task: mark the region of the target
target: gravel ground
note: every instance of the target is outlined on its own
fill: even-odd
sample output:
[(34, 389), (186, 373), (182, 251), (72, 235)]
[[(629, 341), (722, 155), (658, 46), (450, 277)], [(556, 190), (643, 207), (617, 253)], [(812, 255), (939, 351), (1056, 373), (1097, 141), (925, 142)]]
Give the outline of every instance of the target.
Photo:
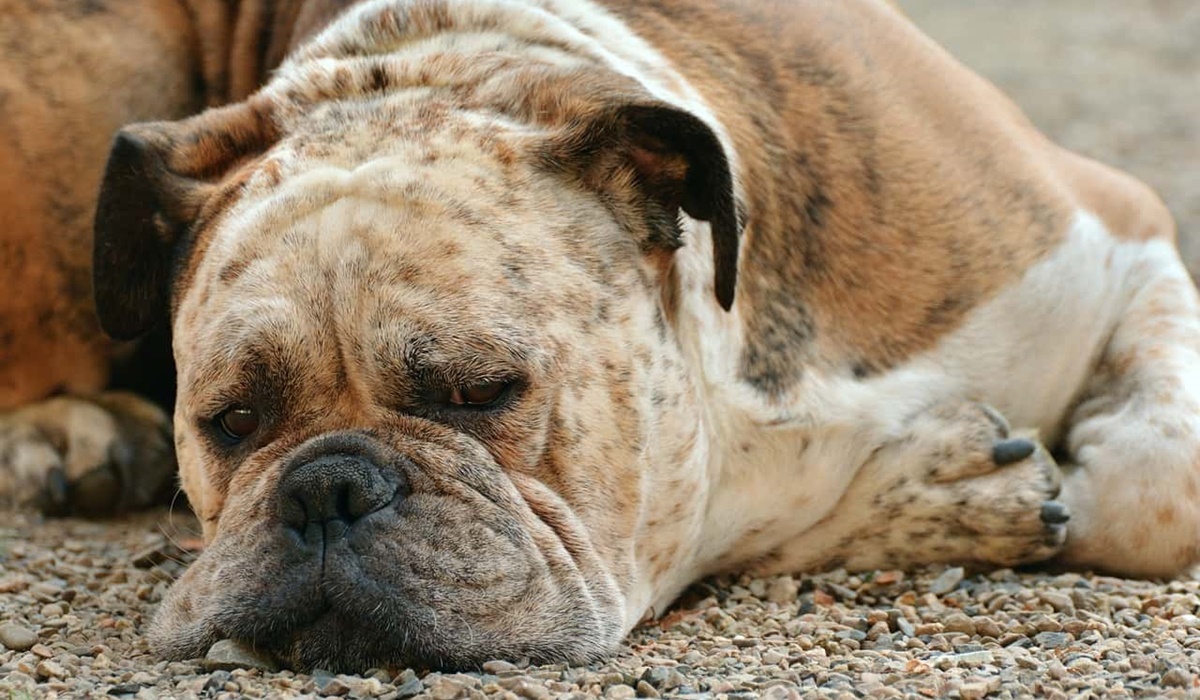
[(283, 697), (311, 694), (393, 698), (520, 697), (535, 699), (574, 694), (624, 698), (672, 695), (739, 698), (844, 697), (1108, 697), (1131, 696), (1200, 697), (1200, 581), (1157, 583), (1072, 574), (1018, 573), (1006, 570), (974, 575), (959, 568), (849, 575), (843, 570), (818, 576), (712, 580), (694, 587), (672, 612), (633, 633), (618, 658), (589, 668), (532, 667), (492, 661), (481, 674), (431, 674), (377, 670), (357, 676), (224, 669), (211, 662), (165, 663), (148, 655), (140, 631), (188, 554), (184, 549), (196, 525), (187, 517), (153, 513), (110, 524), (63, 521), (47, 524), (32, 516), (15, 517), (6, 530), (0, 586), (4, 623), (0, 631), (0, 685), (15, 697), (107, 695), (126, 697)]
[[(0, 513), (0, 699), (32, 697), (290, 697), (303, 694), (360, 697), (550, 697), (575, 693), (621, 698), (679, 695), (716, 698), (863, 697), (1200, 697), (1200, 576), (1169, 582), (1134, 581), (1087, 575), (1003, 571), (977, 574), (956, 569), (709, 581), (697, 586), (663, 620), (635, 631), (620, 654), (608, 663), (587, 668), (537, 667), (492, 663), (480, 674), (448, 675), (384, 669), (354, 677), (220, 668), (218, 662), (163, 663), (148, 654), (141, 633), (171, 579), (181, 571), (198, 528), (187, 514), (156, 512), (114, 522), (46, 521), (28, 514)], [(1000, 84), (1056, 140), (1142, 176), (1160, 191), (1180, 221), (1184, 248), (1195, 272), (1200, 266), (1200, 212), (1200, 4), (1190, 0), (980, 0), (901, 0), (913, 17), (956, 55)]]

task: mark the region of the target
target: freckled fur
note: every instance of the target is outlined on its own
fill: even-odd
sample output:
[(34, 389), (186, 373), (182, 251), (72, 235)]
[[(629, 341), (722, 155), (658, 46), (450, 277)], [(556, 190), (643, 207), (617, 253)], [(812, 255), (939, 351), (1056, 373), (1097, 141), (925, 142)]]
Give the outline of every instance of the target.
[[(897, 567), (942, 560), (1007, 565), (1048, 560), (1136, 575), (1171, 575), (1200, 559), (1200, 443), (1196, 292), (1174, 248), (1171, 217), (1144, 185), (1049, 144), (1007, 100), (929, 43), (888, 4), (869, 0), (760, 6), (668, 1), (389, 2), (370, 0), (321, 28), (338, 5), (254, 15), (238, 32), (259, 33), (276, 21), (308, 27), (312, 40), (273, 39), (236, 64), (253, 73), (287, 55), (266, 85), (247, 100), (187, 121), (131, 127), (189, 184), (177, 195), (192, 221), (170, 299), (180, 376), (176, 439), (184, 486), (202, 516), (210, 546), (165, 600), (153, 637), (167, 655), (194, 656), (220, 635), (251, 635), (302, 665), (419, 660), (451, 666), (503, 654), (583, 661), (607, 652), (648, 609), (661, 610), (696, 576), (737, 567), (765, 571)], [(411, 511), (373, 521), (376, 571), (335, 568), (315, 578), (309, 561), (292, 567), (273, 511), (285, 462), (327, 435), (364, 433), (386, 469), (412, 481)], [(721, 309), (715, 290), (718, 225), (674, 210), (696, 158), (663, 153), (614, 107), (666, 104), (710, 129), (732, 174), (741, 266), (732, 309)], [(430, 381), (519, 373), (526, 389), (514, 408), (467, 424), (424, 413), (419, 394)], [(271, 407), (260, 443), (223, 451), (207, 432), (217, 411), (238, 400)], [(990, 446), (1010, 433), (1029, 437), (1040, 449), (1013, 465), (994, 465)], [(1042, 503), (1058, 497), (1074, 512), (1068, 527), (1041, 521)], [(284, 614), (298, 599), (334, 612), (299, 624)], [(368, 627), (358, 607), (379, 603)]]

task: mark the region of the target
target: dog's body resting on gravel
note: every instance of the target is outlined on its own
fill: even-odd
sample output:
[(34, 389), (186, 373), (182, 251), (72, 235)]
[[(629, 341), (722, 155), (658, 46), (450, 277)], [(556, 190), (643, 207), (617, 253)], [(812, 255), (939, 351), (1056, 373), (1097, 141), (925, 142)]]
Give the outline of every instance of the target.
[(945, 561), (1006, 565), (1047, 560), (1131, 575), (1172, 575), (1196, 561), (1200, 542), (1200, 329), (1196, 292), (1173, 245), (1173, 223), (1161, 203), (1138, 182), (1047, 143), (1008, 101), (925, 39), (888, 5), (870, 0), (780, 3), (372, 0), (349, 9), (291, 54), (260, 92), (182, 122), (133, 125), (116, 137), (97, 211), (95, 274), (99, 319), (115, 337), (134, 338), (170, 315), (179, 381), (174, 433), (183, 482), (210, 544), (165, 600), (154, 635), (165, 654), (193, 657), (221, 636), (246, 640), (301, 665), (353, 667), (405, 662), (463, 665), (494, 657), (583, 660), (608, 653), (647, 612), (660, 611), (691, 581), (712, 571), (898, 567)]

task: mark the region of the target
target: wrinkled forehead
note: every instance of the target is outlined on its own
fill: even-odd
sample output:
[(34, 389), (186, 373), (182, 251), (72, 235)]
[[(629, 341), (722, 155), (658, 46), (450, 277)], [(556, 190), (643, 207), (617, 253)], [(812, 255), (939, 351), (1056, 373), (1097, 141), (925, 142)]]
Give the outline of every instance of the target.
[(521, 245), (516, 236), (525, 227), (512, 225), (529, 207), (531, 168), (518, 160), (506, 135), (492, 123), (471, 124), (470, 114), (422, 119), (407, 113), (388, 121), (388, 110), (328, 109), (303, 122), (266, 153), (237, 183), (236, 198), (205, 232), (197, 273), (230, 283), (244, 267), (268, 268), (274, 277), (287, 279), (290, 268), (329, 273), (340, 267), (361, 274), (379, 267), (406, 267), (414, 264), (471, 265), (469, 258), (502, 255), (507, 248)]
[(503, 188), (504, 184), (484, 174), (471, 175), (466, 167), (433, 169), (417, 166), (403, 156), (380, 156), (348, 169), (324, 163), (284, 178), (264, 196), (247, 196), (212, 230), (202, 267), (227, 282), (235, 281), (229, 267), (241, 268), (260, 261), (278, 277), (297, 267), (313, 273), (365, 274), (376, 267), (401, 267), (418, 262), (450, 265), (455, 259), (469, 254), (495, 255), (507, 245), (494, 223), (510, 216), (487, 193), (488, 186)]
[(438, 328), (495, 330), (504, 335), (530, 317), (529, 303), (574, 255), (552, 241), (554, 228), (576, 232), (573, 214), (557, 221), (554, 207), (545, 206), (546, 189), (528, 184), (529, 172), (497, 158), (493, 152), (461, 141), (440, 146), (427, 140), (418, 149), (409, 144), (377, 144), (374, 154), (358, 159), (347, 156), (320, 158), (298, 154), (305, 144), (283, 144), (265, 157), (242, 187), (242, 196), (206, 230), (203, 250), (196, 252), (177, 312), (176, 326), (188, 328), (187, 337), (203, 339), (204, 350), (238, 352), (269, 335), (315, 342), (336, 335), (368, 339), (383, 332), (395, 338), (436, 333)]
[(176, 335), (199, 340), (195, 348), (177, 348), (177, 360), (201, 353), (237, 353), (268, 336), (314, 343), (337, 336), (377, 343), (383, 328), (392, 337), (431, 334), (446, 338), (448, 328), (485, 340), (490, 333), (514, 337), (526, 329), (557, 327), (550, 318), (560, 313), (583, 313), (598, 302), (617, 276), (635, 278), (636, 245), (614, 225), (602, 202), (520, 154), (521, 133), (504, 125), (470, 115), (430, 116), (421, 135), (407, 133), (423, 122), (409, 114), (395, 127), (363, 127), (364, 115), (327, 115), (302, 129), (298, 127), (247, 169), (226, 211), (214, 217), (191, 256), (176, 306)]
[(481, 289), (503, 281), (490, 278), (488, 261), (504, 259), (520, 244), (495, 225), (497, 218), (506, 218), (498, 211), (488, 212), (486, 201), (460, 199), (457, 193), (410, 169), (402, 159), (384, 157), (349, 170), (328, 166), (315, 168), (291, 178), (266, 197), (245, 203), (230, 212), (212, 232), (202, 259), (196, 265), (193, 284), (197, 292), (208, 294), (215, 303), (206, 305), (210, 313), (222, 304), (283, 297), (316, 310), (336, 299), (342, 312), (351, 300), (366, 301), (388, 293), (401, 294), (415, 303), (435, 292), (462, 295), (472, 291), (450, 281), (471, 270)]
[(328, 168), (314, 169), (260, 202), (235, 212), (216, 235), (179, 310), (178, 323), (186, 324), (190, 346), (176, 349), (184, 367), (183, 384), (190, 387), (189, 377), (209, 378), (263, 361), (297, 380), (329, 373), (331, 357), (365, 367), (421, 362), (443, 363), (477, 355), (525, 358), (539, 341), (521, 320), (521, 292), (503, 272), (505, 259), (523, 256), (498, 229), (442, 191), (423, 182), (394, 176), (393, 164), (383, 158), (351, 171)]

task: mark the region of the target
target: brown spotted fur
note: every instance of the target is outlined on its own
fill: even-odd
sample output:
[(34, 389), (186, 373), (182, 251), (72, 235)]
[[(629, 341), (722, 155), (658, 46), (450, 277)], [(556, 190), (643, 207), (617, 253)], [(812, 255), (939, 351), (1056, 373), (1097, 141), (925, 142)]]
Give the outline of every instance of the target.
[[(504, 39), (475, 55), (452, 47), (416, 55), (423, 41), (458, 29), (457, 4), (441, 0), (402, 2), (322, 32), (345, 8), (341, 2), (203, 4), (190, 5), (191, 71), (202, 79), (188, 99), (231, 104), (185, 120), (129, 126), (115, 140), (97, 214), (96, 294), (103, 326), (118, 337), (133, 338), (170, 316), (181, 383), (174, 424), (183, 485), (204, 524), (209, 549), (167, 596), (154, 639), (169, 656), (195, 656), (222, 635), (248, 639), (301, 666), (417, 662), (456, 666), (499, 655), (586, 661), (606, 652), (646, 609), (669, 599), (693, 577), (732, 566), (812, 568), (965, 560), (1007, 565), (1046, 559), (1062, 551), (1066, 532), (1039, 510), (1084, 469), (1062, 473), (1043, 448), (1001, 466), (991, 450), (1010, 431), (1004, 420), (961, 397), (876, 426), (863, 416), (862, 437), (785, 414), (810, 374), (869, 383), (929, 353), (1066, 244), (1078, 208), (1092, 210), (1115, 235), (1137, 241), (1174, 235), (1166, 210), (1143, 185), (1048, 143), (1003, 95), (948, 57), (883, 1), (732, 3), (612, 0), (603, 5), (679, 72), (639, 65), (671, 91), (694, 87), (736, 155), (732, 189), (709, 128), (553, 31), (525, 44), (513, 4), (482, 4), (475, 20)], [(796, 488), (774, 463), (705, 461), (714, 443), (710, 399), (678, 336), (699, 298), (677, 259), (696, 229), (707, 231), (714, 273), (699, 284), (744, 340), (731, 383), (755, 409), (743, 428), (793, 430), (796, 453), (864, 456), (840, 503), (817, 503), (793, 493), (789, 510), (718, 512), (736, 496)], [(283, 523), (289, 478), (312, 459), (351, 444), (405, 487), (403, 507), (378, 519), (365, 554), (343, 567), (299, 556)], [(1080, 424), (1144, 400), (1140, 371), (1157, 356), (1163, 373), (1189, 368), (1190, 311), (1167, 297), (1187, 283), (1155, 278), (1144, 315), (1117, 328), (1126, 353), (1105, 358), (1075, 417)], [(520, 389), (511, 407), (482, 417), (447, 419), (421, 398), (440, 384), (510, 376)], [(1063, 560), (1080, 565), (1112, 562), (1111, 552), (1149, 537), (1093, 521)], [(213, 430), (223, 410), (246, 403), (263, 408), (263, 427), (244, 443), (228, 444)], [(1196, 558), (1195, 536), (1182, 527), (1163, 558), (1127, 564), (1134, 574), (1176, 569)], [(1149, 416), (1166, 437), (1200, 445), (1191, 425)], [(1168, 375), (1151, 403), (1195, 407)], [(1193, 517), (1186, 507), (1146, 508), (1160, 527)], [(792, 535), (803, 512), (824, 512)]]

